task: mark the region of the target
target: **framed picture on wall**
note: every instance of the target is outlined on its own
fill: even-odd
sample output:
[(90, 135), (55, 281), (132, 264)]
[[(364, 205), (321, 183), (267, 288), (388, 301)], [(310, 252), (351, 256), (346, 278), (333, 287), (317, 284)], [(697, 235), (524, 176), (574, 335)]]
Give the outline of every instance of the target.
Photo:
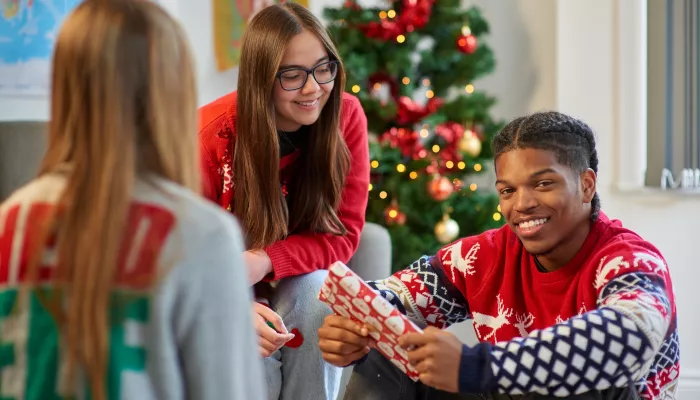
[(25, 0), (0, 0), (0, 94), (5, 96), (30, 95), (44, 96), (48, 94), (50, 87), (50, 80), (51, 60), (56, 36), (65, 16), (82, 1), (80, 0), (45, 0), (41, 1)]
[[(212, 11), (214, 31), (214, 44), (217, 67), (219, 71), (224, 71), (237, 66), (240, 57), (241, 41), (248, 22), (258, 11), (270, 5), (281, 2), (278, 0), (213, 0)], [(295, 0), (295, 2), (308, 8), (308, 0)]]

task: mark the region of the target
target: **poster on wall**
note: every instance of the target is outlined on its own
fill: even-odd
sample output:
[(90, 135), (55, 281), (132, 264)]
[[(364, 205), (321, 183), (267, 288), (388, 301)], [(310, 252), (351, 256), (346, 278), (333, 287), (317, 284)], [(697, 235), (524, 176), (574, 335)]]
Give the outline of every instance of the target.
[[(237, 66), (240, 56), (241, 41), (248, 22), (252, 16), (256, 14), (259, 10), (268, 6), (280, 2), (279, 0), (213, 0), (214, 38), (214, 43), (218, 71), (224, 71)], [(308, 8), (308, 0), (295, 0), (294, 2)]]
[(65, 16), (82, 0), (0, 0), (0, 95), (48, 95), (50, 88), (50, 79), (51, 61), (55, 39)]

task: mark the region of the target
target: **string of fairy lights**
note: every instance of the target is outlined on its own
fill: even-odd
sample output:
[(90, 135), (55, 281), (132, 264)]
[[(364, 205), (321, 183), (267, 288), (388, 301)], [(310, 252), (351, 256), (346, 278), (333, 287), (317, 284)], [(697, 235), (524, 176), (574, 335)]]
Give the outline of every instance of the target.
[[(426, 190), (435, 201), (444, 202), (454, 193), (460, 192), (465, 196), (468, 191), (475, 192), (479, 189), (478, 184), (474, 182), (466, 184), (462, 181), (471, 168), (476, 173), (483, 171), (483, 165), (479, 163), (469, 166), (466, 161), (449, 159), (456, 142), (450, 142), (448, 152), (437, 158), (431, 157), (433, 166), (423, 171), (410, 170), (404, 162), (398, 162), (393, 168), (398, 174), (408, 174), (409, 180), (416, 180), (423, 174), (433, 175), (433, 179), (429, 181)], [(378, 15), (385, 29), (384, 34), (390, 29), (395, 29), (387, 36), (372, 30), (372, 37), (380, 37), (384, 40), (393, 40), (400, 45), (406, 42), (406, 35), (413, 30), (396, 31), (397, 25), (401, 25), (402, 16), (399, 16), (394, 9), (378, 11)], [(377, 190), (379, 199), (389, 201), (384, 213), (387, 224), (405, 224), (406, 217), (399, 208), (397, 198), (382, 187), (376, 188), (371, 182), (368, 187), (369, 192)], [(459, 232), (459, 225), (449, 217), (453, 209), (443, 202), (443, 218), (435, 225), (435, 235), (441, 243), (455, 239)], [(456, 144), (456, 148), (476, 158), (481, 152), (481, 139), (469, 128), (459, 130), (460, 135), (465, 134)], [(393, 97), (398, 95), (397, 84), (409, 85), (413, 82), (410, 77), (404, 76), (397, 82), (392, 79), (388, 82), (374, 82), (370, 79), (370, 95), (380, 97), (385, 93), (382, 91), (388, 83)], [(456, 44), (459, 50), (466, 54), (472, 54), (477, 46), (477, 40), (468, 25), (464, 25), (461, 30), (462, 35), (457, 38)], [(430, 101), (434, 101), (435, 93), (431, 88), (431, 81), (427, 78), (421, 78), (417, 96), (421, 94)], [(421, 159), (428, 157), (430, 152), (437, 156), (443, 150), (439, 144), (433, 144), (428, 148), (416, 148), (415, 156)], [(431, 137), (431, 128), (425, 123), (418, 132), (419, 141), (426, 141)], [(439, 171), (445, 171), (445, 169), (453, 173), (463, 170), (464, 176), (451, 179), (440, 175)], [(362, 85), (355, 83), (350, 86), (351, 93), (358, 94), (364, 89)], [(462, 89), (468, 94), (475, 93), (475, 86), (471, 82)], [(492, 215), (494, 222), (502, 219), (500, 205)], [(380, 167), (380, 161), (375, 159), (369, 164), (374, 171)], [(357, 7), (353, 0), (348, 0), (346, 6)], [(410, 5), (418, 6), (414, 0)], [(374, 183), (382, 186), (380, 182)], [(435, 129), (432, 135), (436, 135)]]

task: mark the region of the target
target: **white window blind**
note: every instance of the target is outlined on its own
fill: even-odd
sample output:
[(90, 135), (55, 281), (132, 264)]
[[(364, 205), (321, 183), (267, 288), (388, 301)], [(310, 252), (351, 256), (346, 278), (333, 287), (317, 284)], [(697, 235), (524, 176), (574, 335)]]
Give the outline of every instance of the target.
[(648, 80), (647, 120), (648, 125), (646, 185), (669, 190), (700, 190), (700, 59), (700, 33), (698, 29), (700, 18), (700, 5), (698, 0), (649, 0), (647, 4)]

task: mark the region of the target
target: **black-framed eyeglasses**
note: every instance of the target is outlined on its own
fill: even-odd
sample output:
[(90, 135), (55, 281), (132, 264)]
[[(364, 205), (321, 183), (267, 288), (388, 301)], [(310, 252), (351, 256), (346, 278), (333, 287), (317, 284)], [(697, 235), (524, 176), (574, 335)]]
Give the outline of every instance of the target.
[(324, 84), (332, 82), (336, 78), (338, 69), (338, 60), (332, 60), (316, 66), (312, 69), (296, 68), (288, 68), (277, 73), (277, 77), (282, 88), (287, 91), (291, 91), (300, 89), (304, 87), (311, 73), (318, 84)]

